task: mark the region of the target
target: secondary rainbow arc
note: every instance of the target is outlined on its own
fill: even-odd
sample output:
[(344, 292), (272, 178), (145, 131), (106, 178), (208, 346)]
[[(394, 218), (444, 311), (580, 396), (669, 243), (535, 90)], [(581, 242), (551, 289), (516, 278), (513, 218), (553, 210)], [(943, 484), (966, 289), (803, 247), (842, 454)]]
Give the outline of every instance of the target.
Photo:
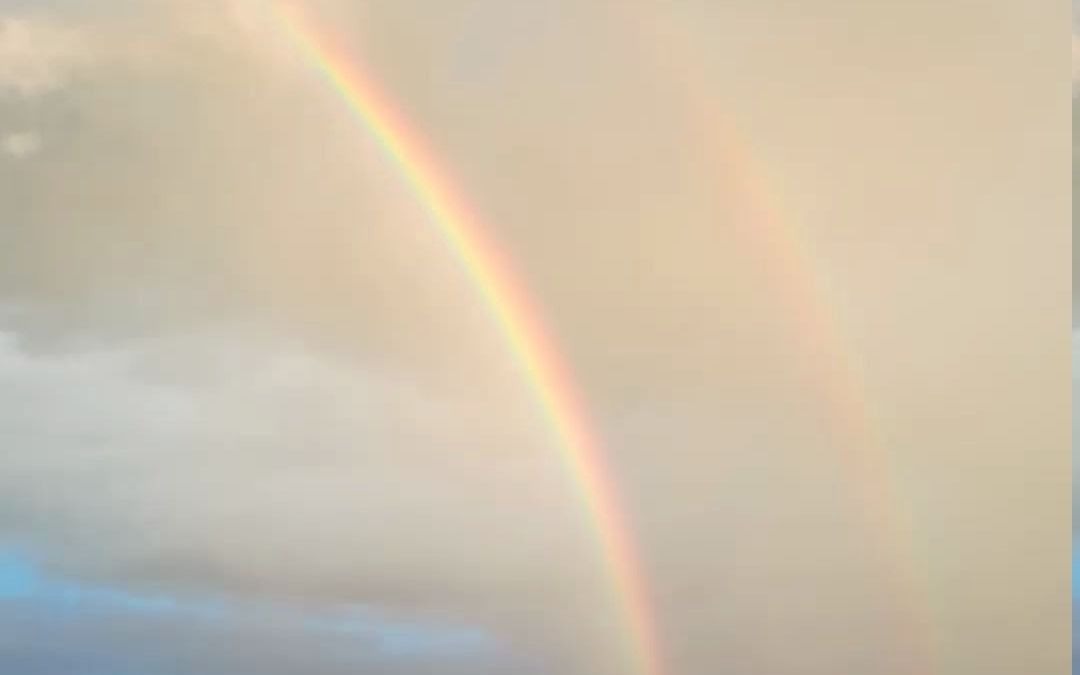
[(514, 274), (509, 263), (420, 136), (363, 66), (295, 5), (280, 2), (274, 6), (281, 23), (298, 48), (340, 96), (404, 177), (461, 263), (503, 335), (510, 350), (521, 365), (547, 419), (595, 529), (612, 596), (627, 638), (630, 667), (640, 675), (664, 675), (665, 669), (657, 623), (650, 602), (648, 584), (602, 448), (568, 370), (544, 326), (541, 316)]
[(916, 549), (913, 526), (892, 476), (887, 445), (876, 419), (864, 371), (838, 303), (833, 298), (828, 280), (800, 223), (784, 206), (747, 133), (738, 126), (705, 70), (701, 36), (696, 35), (691, 22), (675, 20), (675, 8), (663, 3), (615, 0), (607, 4), (610, 19), (621, 22), (627, 34), (633, 36), (651, 66), (662, 72), (660, 77), (673, 85), (686, 117), (685, 126), (707, 165), (712, 167), (723, 194), (736, 196), (735, 202), (722, 205), (743, 223), (744, 242), (761, 254), (770, 267), (772, 287), (766, 290), (778, 300), (789, 322), (791, 334), (799, 339), (799, 352), (809, 367), (854, 494), (891, 580), (902, 624), (908, 635), (912, 672), (930, 674), (941, 670), (923, 570), (925, 566)]

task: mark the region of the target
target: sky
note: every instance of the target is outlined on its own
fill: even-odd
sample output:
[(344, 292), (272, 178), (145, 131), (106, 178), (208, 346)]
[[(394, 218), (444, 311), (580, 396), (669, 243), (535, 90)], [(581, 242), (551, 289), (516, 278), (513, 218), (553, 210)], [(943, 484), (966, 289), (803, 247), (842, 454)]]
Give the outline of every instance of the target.
[[(1072, 515), (1073, 529), (1072, 576), (1073, 652), (1073, 674), (1080, 672), (1080, 662), (1077, 658), (1078, 632), (1076, 618), (1080, 612), (1080, 541), (1077, 531), (1077, 515), (1080, 504), (1074, 494)], [(1073, 11), (1072, 34), (1072, 59), (1073, 63), (1072, 82), (1073, 111), (1072, 116), (1072, 128), (1075, 134), (1078, 118), (1076, 106), (1077, 89), (1080, 84), (1080, 27), (1076, 0), (1072, 4)], [(1073, 304), (1072, 337), (1073, 350), (1072, 359), (1072, 384), (1074, 391), (1080, 379), (1080, 339), (1075, 299), (1080, 288), (1079, 276), (1074, 267), (1072, 287), (1074, 300)], [(1073, 481), (1075, 485), (1077, 474), (1077, 468), (1080, 464), (1080, 443), (1074, 435), (1072, 445)], [(1077, 190), (1076, 167), (1080, 158), (1074, 141), (1072, 147), (1072, 191), (1075, 195)], [(1078, 218), (1074, 211), (1072, 218), (1072, 226), (1074, 235), (1073, 260), (1077, 258), (1076, 238), (1077, 222)], [(1073, 428), (1080, 418), (1080, 409), (1074, 397), (1072, 412)]]
[[(1064, 60), (1049, 36), (1066, 24), (1065, 9), (1040, 2), (903, 2), (504, 0), (301, 1), (376, 78), (457, 185), (532, 296), (581, 393), (632, 531), (669, 675), (854, 673), (979, 675), (1064, 672), (1070, 657), (1069, 609), (1070, 385), (1064, 374), (1078, 342), (1063, 339), (1072, 241), (1066, 222)], [(598, 534), (526, 378), (473, 286), (397, 167), (287, 37), (267, 2), (249, 0), (0, 0), (0, 671), (34, 675), (432, 674), (622, 675), (630, 645), (598, 546)]]

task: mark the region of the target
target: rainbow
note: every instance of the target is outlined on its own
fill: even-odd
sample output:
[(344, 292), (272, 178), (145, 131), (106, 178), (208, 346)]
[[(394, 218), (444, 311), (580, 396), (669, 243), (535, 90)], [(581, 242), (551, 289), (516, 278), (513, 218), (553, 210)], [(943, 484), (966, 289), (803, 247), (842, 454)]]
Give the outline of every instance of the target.
[(606, 4), (608, 17), (625, 29), (645, 56), (647, 65), (658, 70), (659, 79), (671, 84), (686, 116), (685, 127), (695, 136), (690, 146), (698, 149), (715, 172), (722, 195), (736, 197), (719, 205), (736, 216), (747, 247), (762, 255), (773, 272), (769, 290), (781, 306), (807, 372), (814, 383), (829, 431), (884, 572), (889, 576), (896, 605), (898, 622), (904, 630), (912, 673), (932, 674), (940, 669), (926, 587), (925, 565), (916, 546), (909, 514), (903, 506), (889, 461), (888, 447), (877, 424), (863, 369), (825, 275), (795, 218), (783, 209), (766, 171), (756, 160), (746, 133), (740, 131), (709, 83), (710, 77), (699, 65), (709, 61), (697, 52), (702, 41), (689, 23), (676, 21), (671, 7), (663, 3), (612, 0)]
[(511, 266), (418, 134), (371, 75), (305, 13), (293, 4), (279, 3), (275, 6), (278, 18), (293, 42), (338, 94), (404, 177), (461, 263), (531, 384), (577, 486), (594, 528), (622, 626), (629, 643), (627, 672), (643, 675), (661, 675), (665, 672), (658, 629), (650, 603), (647, 581), (603, 451), (568, 370), (543, 325), (541, 316), (512, 272)]

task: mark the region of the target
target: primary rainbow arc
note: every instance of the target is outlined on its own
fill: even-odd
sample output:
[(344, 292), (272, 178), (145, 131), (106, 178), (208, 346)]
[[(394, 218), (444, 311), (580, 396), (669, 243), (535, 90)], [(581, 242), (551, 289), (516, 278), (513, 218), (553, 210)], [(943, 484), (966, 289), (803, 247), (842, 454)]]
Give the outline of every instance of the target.
[(282, 24), (297, 46), (336, 91), (400, 171), (463, 266), (523, 370), (545, 414), (594, 527), (611, 588), (627, 638), (630, 666), (639, 675), (661, 675), (665, 672), (660, 641), (644, 575), (630, 529), (598, 439), (592, 428), (570, 375), (527, 294), (512, 273), (511, 267), (417, 132), (395, 108), (391, 100), (367, 71), (296, 6), (281, 2), (275, 6)]

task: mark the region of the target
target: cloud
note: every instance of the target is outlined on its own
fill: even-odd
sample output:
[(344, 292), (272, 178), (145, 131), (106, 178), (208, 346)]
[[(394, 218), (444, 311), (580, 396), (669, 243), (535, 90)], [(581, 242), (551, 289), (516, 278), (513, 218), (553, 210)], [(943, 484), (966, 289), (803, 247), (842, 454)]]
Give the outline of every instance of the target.
[(79, 71), (95, 61), (96, 53), (88, 35), (77, 29), (66, 27), (45, 18), (0, 17), (0, 96), (36, 97), (61, 88)]
[(1074, 98), (1077, 92), (1077, 88), (1080, 83), (1080, 37), (1074, 32), (1072, 36), (1071, 46), (1072, 52), (1072, 85)]
[(203, 67), (210, 52), (262, 63), (283, 62), (287, 46), (281, 39), (271, 9), (272, 3), (253, 0), (234, 0), (215, 2), (159, 0), (145, 3), (119, 3), (109, 11), (75, 11), (71, 8), (25, 7), (6, 10), (0, 3), (0, 97), (32, 99), (63, 89), (81, 74), (116, 67), (136, 71), (164, 72), (171, 68)]
[[(85, 345), (50, 354), (29, 354), (13, 333), (0, 333), (0, 432), (5, 444), (0, 463), (0, 540), (37, 552), (56, 573), (100, 588), (152, 587), (166, 589), (167, 595), (226, 593), (240, 597), (373, 606), (418, 613), (442, 612), (488, 626), (498, 616), (563, 613), (576, 604), (593, 568), (589, 544), (576, 536), (574, 507), (553, 457), (525, 435), (501, 428), (501, 419), (480, 415), (466, 393), (450, 396), (405, 374), (336, 359), (299, 344), (243, 328), (221, 327), (100, 347)], [(419, 639), (406, 635), (386, 643), (389, 650), (407, 650)], [(520, 623), (509, 629), (509, 639), (532, 639)]]
[[(8, 606), (0, 612), (1, 625), (18, 610), (52, 620), (63, 614), (70, 621), (142, 621), (163, 626), (182, 626), (182, 630), (263, 635), (278, 633), (308, 642), (320, 652), (337, 652), (358, 669), (396, 663), (400, 666), (436, 659), (446, 663), (471, 663), (475, 666), (503, 656), (496, 640), (484, 630), (454, 622), (396, 617), (362, 605), (286, 603), (218, 594), (175, 593), (159, 590), (144, 590), (105, 585), (94, 585), (54, 575), (39, 568), (31, 559), (12, 551), (0, 551), (0, 597)], [(0, 664), (11, 663), (0, 649)]]
[(7, 156), (16, 160), (28, 158), (36, 154), (40, 150), (42, 143), (41, 137), (37, 132), (31, 131), (15, 132), (9, 133), (0, 137), (0, 147)]

